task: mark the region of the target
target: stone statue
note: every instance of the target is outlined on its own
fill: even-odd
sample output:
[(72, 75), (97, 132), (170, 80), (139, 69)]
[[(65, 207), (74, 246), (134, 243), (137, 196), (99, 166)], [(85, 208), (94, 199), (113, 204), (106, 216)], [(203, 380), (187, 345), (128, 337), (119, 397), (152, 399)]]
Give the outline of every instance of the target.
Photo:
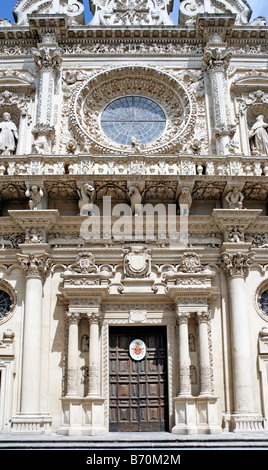
[(92, 185), (88, 183), (84, 183), (80, 188), (77, 188), (77, 192), (80, 198), (78, 204), (80, 211), (80, 215), (83, 216), (89, 216), (93, 215), (93, 208), (95, 197), (95, 189)]
[(243, 207), (243, 201), (244, 197), (242, 193), (239, 189), (240, 188), (236, 187), (232, 189), (234, 190), (229, 191), (226, 196), (225, 199), (227, 202), (230, 210), (231, 209), (242, 209)]
[(0, 150), (1, 154), (10, 155), (14, 153), (16, 149), (18, 134), (17, 128), (14, 122), (11, 121), (11, 117), (9, 113), (4, 111), (3, 116), (3, 120), (0, 124)]
[(134, 185), (130, 185), (129, 189), (128, 190), (128, 194), (130, 199), (131, 211), (132, 209), (132, 214), (136, 216), (141, 215), (142, 215), (142, 194), (138, 188), (138, 187)]
[(42, 209), (42, 198), (44, 194), (43, 193), (42, 189), (35, 185), (34, 184), (31, 188), (27, 188), (26, 192), (25, 193), (26, 197), (29, 197), (29, 204), (30, 210), (38, 210)]
[(264, 116), (260, 115), (256, 118), (256, 121), (250, 130), (249, 137), (250, 141), (252, 142), (252, 146), (254, 150), (256, 150), (258, 154), (263, 155), (268, 155), (268, 124), (264, 122), (263, 117)]

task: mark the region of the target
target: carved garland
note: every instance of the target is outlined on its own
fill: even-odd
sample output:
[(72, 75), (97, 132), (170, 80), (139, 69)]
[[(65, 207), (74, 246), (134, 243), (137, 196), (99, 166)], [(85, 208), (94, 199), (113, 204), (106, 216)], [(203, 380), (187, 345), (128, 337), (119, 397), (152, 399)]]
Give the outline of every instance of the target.
[(85, 151), (104, 154), (129, 154), (130, 146), (114, 144), (103, 132), (100, 125), (101, 113), (108, 103), (119, 97), (133, 94), (148, 97), (158, 102), (166, 112), (167, 118), (167, 124), (164, 133), (153, 142), (141, 147), (140, 152), (150, 152), (155, 154), (172, 152), (174, 150), (182, 147), (193, 132), (195, 126), (197, 113), (195, 100), (192, 94), (178, 81), (166, 73), (153, 68), (137, 66), (133, 67), (128, 66), (110, 70), (102, 71), (86, 82), (82, 83), (76, 95), (72, 98), (70, 113), (70, 123), (76, 138), (83, 143)]

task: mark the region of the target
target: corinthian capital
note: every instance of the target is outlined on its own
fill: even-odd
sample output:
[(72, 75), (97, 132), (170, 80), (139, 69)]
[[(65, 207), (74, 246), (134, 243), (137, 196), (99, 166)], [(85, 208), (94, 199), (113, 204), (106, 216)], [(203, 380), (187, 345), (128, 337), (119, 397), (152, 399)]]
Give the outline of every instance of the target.
[(227, 69), (232, 55), (231, 51), (230, 51), (224, 47), (215, 47), (207, 46), (204, 53), (203, 60), (204, 65), (206, 70), (210, 73), (215, 72), (225, 72)]
[(39, 277), (43, 279), (49, 267), (50, 267), (51, 261), (52, 260), (48, 259), (48, 254), (45, 253), (41, 254), (37, 254), (31, 253), (29, 254), (17, 254), (19, 262), (26, 273), (27, 278), (28, 277)]
[(57, 71), (60, 69), (62, 60), (62, 50), (58, 47), (56, 43), (50, 43), (48, 44), (44, 43), (38, 44), (38, 48), (34, 48), (32, 51), (34, 59), (37, 65), (40, 70), (48, 70)]
[(255, 253), (248, 253), (239, 252), (232, 254), (226, 252), (222, 254), (221, 260), (221, 264), (224, 271), (227, 277), (240, 276), (244, 277), (248, 274), (249, 268), (249, 262), (253, 257)]

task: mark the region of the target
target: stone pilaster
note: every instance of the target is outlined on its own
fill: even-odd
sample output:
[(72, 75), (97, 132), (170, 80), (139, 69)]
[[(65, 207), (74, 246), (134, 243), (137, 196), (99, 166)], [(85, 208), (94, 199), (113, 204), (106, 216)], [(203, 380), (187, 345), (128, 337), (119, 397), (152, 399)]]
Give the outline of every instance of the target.
[(90, 397), (100, 397), (100, 362), (99, 339), (99, 312), (92, 312), (88, 315), (89, 323), (89, 385), (88, 396)]
[(235, 126), (231, 124), (229, 112), (229, 94), (227, 84), (227, 74), (226, 74), (232, 54), (228, 49), (226, 44), (220, 41), (221, 42), (209, 42), (205, 50), (203, 60), (204, 66), (209, 76), (211, 87), (211, 94), (213, 97), (213, 131), (216, 143), (216, 150), (218, 155), (226, 155), (230, 152), (229, 148), (230, 142), (235, 132)]

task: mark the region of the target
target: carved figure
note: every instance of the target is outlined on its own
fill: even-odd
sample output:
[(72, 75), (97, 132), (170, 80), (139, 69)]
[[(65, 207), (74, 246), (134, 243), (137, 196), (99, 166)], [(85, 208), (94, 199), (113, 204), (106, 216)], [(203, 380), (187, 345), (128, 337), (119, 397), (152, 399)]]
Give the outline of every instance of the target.
[[(183, 211), (183, 215), (189, 214), (190, 209), (192, 204), (192, 198), (190, 190), (187, 186), (185, 187), (183, 187), (181, 193), (179, 197), (179, 206), (181, 211)], [(184, 207), (180, 207), (183, 205)], [(186, 205), (188, 207), (185, 207)]]
[(95, 197), (95, 189), (92, 185), (88, 183), (84, 183), (81, 187), (77, 189), (77, 193), (78, 193), (80, 200), (79, 198), (78, 206), (80, 210), (80, 215), (83, 216), (87, 215), (88, 216), (92, 216), (93, 214), (93, 208)]
[(44, 194), (43, 193), (42, 189), (35, 185), (34, 184), (31, 188), (27, 188), (26, 193), (25, 191), (25, 196), (30, 198), (29, 200), (29, 204), (30, 210), (38, 210), (42, 209), (42, 198)]
[(131, 185), (128, 190), (129, 198), (130, 198), (130, 202), (132, 213), (133, 215), (138, 216), (142, 214), (142, 194), (138, 188), (136, 187), (138, 186)]
[(226, 196), (225, 199), (227, 202), (230, 209), (242, 209), (243, 207), (243, 201), (244, 197), (242, 193), (239, 189), (240, 188), (236, 187), (232, 189), (234, 190), (229, 191)]
[(252, 146), (254, 150), (256, 150), (258, 154), (263, 155), (268, 155), (268, 123), (265, 123), (262, 115), (259, 115), (256, 119), (255, 123), (250, 130), (249, 137)]
[(9, 113), (5, 112), (4, 114), (3, 112), (3, 120), (0, 124), (0, 150), (1, 154), (9, 155), (14, 153), (16, 149), (17, 141), (18, 137), (19, 137), (18, 133), (17, 128), (14, 122), (11, 121), (11, 117)]
[(81, 351), (84, 352), (88, 352), (89, 350), (89, 337), (85, 334), (83, 334), (81, 340)]

